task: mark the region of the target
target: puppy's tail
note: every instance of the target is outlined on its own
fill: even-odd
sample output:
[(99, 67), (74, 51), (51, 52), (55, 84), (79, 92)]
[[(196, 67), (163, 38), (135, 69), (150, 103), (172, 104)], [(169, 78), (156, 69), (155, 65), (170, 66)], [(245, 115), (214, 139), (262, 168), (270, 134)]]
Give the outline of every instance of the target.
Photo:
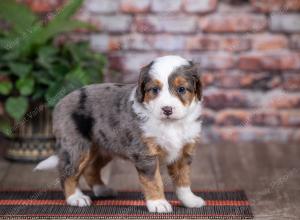
[(58, 156), (57, 155), (53, 155), (48, 158), (40, 162), (34, 169), (34, 171), (43, 170), (50, 170), (56, 168), (58, 164), (59, 160)]

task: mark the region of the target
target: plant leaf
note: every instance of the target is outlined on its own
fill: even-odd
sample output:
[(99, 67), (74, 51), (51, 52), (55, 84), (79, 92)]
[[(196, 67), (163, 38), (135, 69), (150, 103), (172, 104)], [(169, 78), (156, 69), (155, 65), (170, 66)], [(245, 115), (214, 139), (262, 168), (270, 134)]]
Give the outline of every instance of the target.
[(66, 32), (74, 31), (74, 30), (82, 28), (83, 29), (90, 29), (94, 28), (91, 24), (80, 21), (74, 20), (61, 20), (54, 22), (50, 22), (41, 32), (39, 35), (39, 37), (37, 40), (39, 44), (42, 44), (46, 42), (50, 39), (54, 37), (59, 34)]
[(32, 66), (33, 65), (29, 64), (14, 62), (10, 62), (9, 65), (10, 70), (16, 75), (20, 77), (24, 77), (27, 74), (32, 70)]
[(53, 22), (55, 22), (59, 20), (66, 20), (70, 19), (81, 6), (84, 0), (71, 0), (73, 1), (68, 1), (56, 15), (53, 20)]
[(8, 95), (11, 91), (13, 87), (12, 83), (9, 81), (2, 81), (4, 82), (0, 82), (0, 94), (4, 95)]
[(27, 96), (32, 94), (34, 88), (35, 82), (33, 78), (31, 77), (24, 77), (20, 78), (16, 83), (16, 86), (18, 90), (19, 90), (21, 95)]
[(51, 107), (55, 106), (57, 102), (67, 94), (66, 89), (63, 84), (62, 82), (54, 82), (56, 83), (52, 83), (52, 84), (48, 89), (45, 95), (45, 98), (49, 107)]
[(72, 71), (66, 75), (65, 79), (68, 85), (70, 83), (75, 85), (77, 88), (77, 85), (84, 86), (82, 85), (86, 85), (92, 83), (91, 76), (84, 71), (79, 67)]
[(48, 73), (49, 72), (42, 70), (38, 70), (40, 71), (33, 71), (32, 74), (34, 77), (36, 81), (37, 86), (47, 87), (53, 84), (54, 80), (53, 79)]
[(32, 95), (32, 100), (35, 101), (39, 100), (43, 98), (46, 92), (45, 89), (41, 88), (42, 87), (37, 87)]
[(11, 37), (7, 38), (9, 37), (3, 38), (4, 37), (0, 38), (0, 47), (1, 49), (10, 50), (18, 46), (20, 42), (20, 38), (18, 37)]
[(41, 45), (53, 38), (58, 34), (65, 32), (73, 31), (74, 30), (80, 28), (94, 28), (93, 26), (87, 23), (70, 19), (76, 12), (79, 9), (83, 2), (83, 0), (71, 0), (73, 1), (68, 1), (61, 9), (61, 10), (57, 12), (53, 19), (45, 26), (38, 29), (37, 30), (32, 36), (29, 41), (31, 45), (35, 43)]
[(21, 120), (27, 111), (28, 107), (28, 102), (27, 98), (21, 96), (19, 97), (10, 97), (6, 100), (5, 105), (5, 109), (8, 114), (14, 119), (18, 121)]
[(14, 0), (1, 0), (0, 3), (0, 17), (5, 20), (9, 22), (17, 33), (22, 34), (27, 31), (29, 31), (33, 24), (37, 19), (36, 15), (26, 6), (23, 4), (18, 3)]
[(41, 23), (39, 22), (37, 22), (32, 28), (31, 30), (27, 32), (19, 38), (19, 42), (18, 47), (15, 47), (15, 51), (16, 49), (20, 55), (21, 54), (23, 57), (27, 57), (31, 55), (36, 53), (35, 51), (38, 45), (39, 37), (39, 36), (43, 30), (43, 27)]
[(14, 49), (15, 50), (11, 50), (4, 52), (5, 53), (1, 54), (1, 58), (5, 63), (14, 61), (19, 59), (19, 55), (20, 55), (19, 51)]
[(7, 118), (1, 117), (0, 120), (0, 132), (1, 132), (7, 136), (12, 136), (12, 127), (10, 122)]

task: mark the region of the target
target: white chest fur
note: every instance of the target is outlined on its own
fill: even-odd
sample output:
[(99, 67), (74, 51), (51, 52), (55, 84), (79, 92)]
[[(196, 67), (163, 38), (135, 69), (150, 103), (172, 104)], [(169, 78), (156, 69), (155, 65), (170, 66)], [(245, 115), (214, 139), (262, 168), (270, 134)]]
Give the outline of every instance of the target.
[(159, 146), (165, 150), (167, 154), (166, 161), (167, 163), (171, 163), (177, 159), (183, 146), (188, 143), (194, 143), (200, 134), (201, 128), (201, 123), (198, 121), (190, 121), (189, 118), (178, 121), (166, 122), (155, 119), (150, 118), (147, 122), (142, 125), (142, 128), (146, 137), (153, 137), (156, 141)]
[(164, 149), (167, 154), (166, 162), (170, 164), (176, 160), (180, 154), (181, 150), (185, 144), (189, 143), (193, 143), (199, 138), (201, 129), (201, 121), (198, 120), (201, 114), (202, 106), (201, 102), (193, 103), (192, 107), (186, 117), (179, 120), (169, 120), (171, 121), (160, 120), (155, 117), (150, 113), (144, 109), (145, 108), (134, 99), (135, 88), (132, 93), (130, 98), (133, 102), (133, 109), (136, 114), (141, 118), (146, 119), (141, 124), (141, 128), (143, 131), (145, 137), (154, 138), (159, 146)]

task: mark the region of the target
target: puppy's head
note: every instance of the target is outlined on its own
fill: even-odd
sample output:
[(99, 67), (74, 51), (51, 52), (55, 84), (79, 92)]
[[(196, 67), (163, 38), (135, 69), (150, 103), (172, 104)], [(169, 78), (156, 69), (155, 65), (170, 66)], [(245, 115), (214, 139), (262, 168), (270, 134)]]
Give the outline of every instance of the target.
[(144, 106), (147, 111), (155, 117), (162, 120), (176, 120), (184, 118), (201, 100), (202, 96), (202, 89), (199, 70), (196, 65), (179, 56), (164, 56), (156, 59), (146, 66), (141, 69), (138, 85), (136, 92), (136, 99)]

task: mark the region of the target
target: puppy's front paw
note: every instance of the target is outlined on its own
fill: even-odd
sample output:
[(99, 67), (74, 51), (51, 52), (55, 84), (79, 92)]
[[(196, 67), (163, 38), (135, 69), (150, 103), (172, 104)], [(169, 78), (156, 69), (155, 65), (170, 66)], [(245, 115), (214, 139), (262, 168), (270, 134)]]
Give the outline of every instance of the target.
[(205, 205), (205, 201), (200, 197), (196, 196), (190, 189), (190, 187), (179, 187), (181, 188), (177, 188), (176, 192), (179, 200), (180, 200), (185, 207), (192, 208), (199, 208)]
[(94, 195), (98, 197), (111, 197), (113, 196), (114, 198), (117, 194), (118, 193), (114, 190), (104, 185), (94, 185), (93, 188)]
[(148, 200), (146, 201), (146, 205), (148, 209), (149, 212), (153, 212), (162, 213), (172, 212), (172, 207), (168, 201), (163, 199), (161, 200)]
[(199, 208), (205, 205), (205, 201), (200, 197), (197, 196), (193, 194), (188, 196), (187, 197), (182, 199), (181, 201), (184, 206), (190, 208)]
[(90, 206), (92, 202), (89, 196), (84, 195), (81, 191), (77, 189), (75, 192), (75, 193), (68, 197), (66, 201), (68, 205), (75, 206), (83, 207), (86, 206)]

